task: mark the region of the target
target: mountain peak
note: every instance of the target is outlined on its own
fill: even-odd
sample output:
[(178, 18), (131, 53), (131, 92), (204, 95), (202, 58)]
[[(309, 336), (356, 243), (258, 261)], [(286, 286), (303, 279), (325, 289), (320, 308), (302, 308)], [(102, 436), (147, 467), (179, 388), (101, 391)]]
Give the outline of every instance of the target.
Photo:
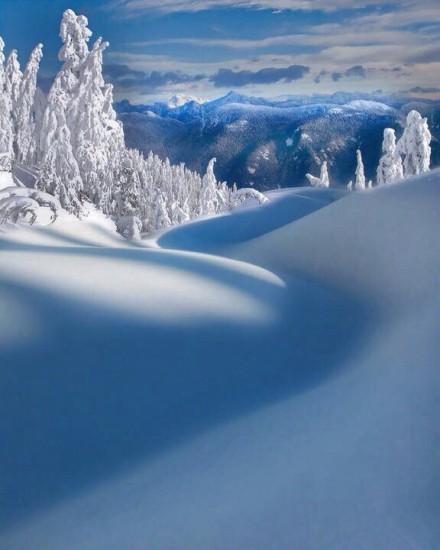
[(204, 98), (199, 98), (199, 97), (182, 94), (176, 94), (168, 101), (167, 106), (170, 108), (175, 108), (180, 107), (190, 102), (195, 102), (199, 104), (203, 104), (209, 101)]

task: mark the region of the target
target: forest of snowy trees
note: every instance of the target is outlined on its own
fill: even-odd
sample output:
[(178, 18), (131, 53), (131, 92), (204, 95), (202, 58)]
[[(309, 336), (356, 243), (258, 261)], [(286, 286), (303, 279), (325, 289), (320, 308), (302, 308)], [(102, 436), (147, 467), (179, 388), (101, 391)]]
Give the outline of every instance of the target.
[(221, 212), (229, 209), (232, 192), (225, 183), (217, 182), (214, 172), (215, 159), (211, 160), (204, 178), (182, 165), (174, 166), (151, 153), (146, 160), (139, 152), (125, 148), (123, 129), (113, 108), (113, 91), (111, 85), (105, 83), (102, 74), (103, 52), (109, 44), (98, 38), (90, 50), (88, 44), (91, 34), (86, 17), (67, 9), (61, 22), (60, 37), (63, 44), (58, 56), (63, 65), (55, 78), (47, 98), (37, 87), (37, 75), (42, 54), (41, 43), (34, 49), (24, 72), (21, 72), (16, 50), (11, 52), (6, 60), (4, 54), (4, 42), (0, 37), (0, 170), (12, 170), (14, 163), (35, 167), (38, 172), (36, 189), (54, 196), (66, 210), (80, 217), (85, 214), (84, 203), (89, 202), (114, 219), (120, 232), (127, 237), (181, 223), (192, 218)]
[[(113, 105), (113, 86), (104, 82), (102, 71), (104, 51), (109, 45), (99, 37), (89, 49), (91, 33), (86, 17), (67, 10), (63, 15), (60, 31), (62, 45), (58, 56), (62, 64), (47, 97), (37, 87), (37, 76), (44, 47), (39, 43), (32, 52), (25, 70), (21, 72), (16, 50), (12, 51), (6, 60), (3, 52), (5, 45), (0, 37), (0, 170), (12, 171), (15, 165), (32, 167), (37, 176), (31, 199), (55, 203), (46, 197), (51, 195), (67, 211), (80, 217), (86, 216), (88, 202), (114, 220), (120, 233), (131, 238), (205, 215), (217, 214), (238, 205), (247, 197), (262, 203), (267, 199), (256, 190), (237, 190), (217, 181), (214, 172), (215, 159), (211, 160), (203, 177), (181, 165), (174, 166), (151, 153), (146, 159), (136, 150), (126, 149), (122, 124), (117, 120)], [(384, 131), (383, 152), (377, 171), (377, 185), (390, 184), (404, 177), (429, 171), (431, 137), (426, 120), (415, 110), (408, 114), (406, 128), (397, 144), (394, 129)], [(356, 183), (350, 182), (347, 187), (361, 190), (372, 186), (372, 181), (366, 183), (361, 151), (357, 150)], [(324, 160), (319, 177), (306, 174), (312, 186), (330, 187), (330, 181), (327, 164)], [(16, 208), (12, 214), (17, 217)]]

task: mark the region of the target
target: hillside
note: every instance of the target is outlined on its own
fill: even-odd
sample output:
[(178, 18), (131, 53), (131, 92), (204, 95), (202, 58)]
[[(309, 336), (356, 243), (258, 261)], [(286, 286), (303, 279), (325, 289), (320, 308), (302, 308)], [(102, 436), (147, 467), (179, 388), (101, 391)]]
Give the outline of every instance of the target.
[(0, 449), (1, 502), (0, 545), (5, 548), (125, 548), (130, 547), (177, 548), (433, 548), (438, 537), (433, 457), (438, 451), (434, 423), (438, 415), (439, 314), (438, 283), (440, 276), (439, 230), (440, 170), (370, 191), (347, 194), (328, 190), (290, 190), (274, 192), (270, 203), (181, 226), (145, 242), (131, 244), (101, 226), (71, 218), (55, 220), (51, 227), (18, 228), (0, 232), (0, 438), (9, 443)]
[(384, 127), (394, 128), (399, 136), (407, 113), (416, 107), (428, 120), (433, 137), (432, 148), (432, 166), (439, 166), (440, 106), (438, 101), (416, 100), (404, 95), (344, 94), (340, 93), (328, 96), (295, 97), (278, 101), (248, 97), (231, 92), (225, 97), (201, 104), (192, 100), (176, 108), (163, 103), (134, 106), (125, 101), (115, 105), (119, 118), (123, 122), (127, 147), (136, 147), (146, 154), (151, 150), (163, 158), (169, 157), (172, 163), (185, 162), (190, 169), (203, 173), (210, 159), (216, 156), (218, 177), (230, 183), (236, 182), (241, 187), (255, 186), (259, 191), (272, 189), (275, 181), (278, 187), (290, 187), (306, 185), (306, 172), (318, 173), (321, 160), (328, 159), (331, 181), (336, 185), (346, 185), (353, 177), (356, 164), (356, 149), (361, 148), (365, 164), (367, 179), (375, 180), (379, 160)]

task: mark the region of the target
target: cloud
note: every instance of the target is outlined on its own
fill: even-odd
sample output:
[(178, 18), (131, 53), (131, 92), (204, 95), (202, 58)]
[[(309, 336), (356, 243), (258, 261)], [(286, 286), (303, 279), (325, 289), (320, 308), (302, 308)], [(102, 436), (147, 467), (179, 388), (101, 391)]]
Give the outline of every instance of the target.
[(286, 68), (265, 68), (255, 72), (247, 70), (237, 71), (222, 68), (215, 74), (208, 79), (217, 87), (241, 87), (252, 84), (273, 84), (281, 81), (286, 82), (291, 82), (302, 78), (310, 71), (309, 67), (301, 65), (292, 65)]
[(440, 93), (440, 88), (436, 87), (422, 87), (418, 86), (413, 88), (408, 91), (411, 93), (416, 93), (427, 94)]
[[(360, 65), (355, 65), (343, 72), (336, 71), (331, 74), (332, 81), (337, 82), (343, 78), (357, 77), (366, 78), (367, 70), (364, 66)], [(326, 74), (323, 70), (319, 76)]]
[[(312, 11), (317, 10), (322, 10), (328, 12), (334, 11), (340, 9), (353, 9), (353, 4), (352, 0), (333, 0), (329, 2), (325, 0), (161, 0), (161, 3), (156, 0), (114, 0), (110, 7), (119, 12), (121, 16), (130, 17), (134, 17), (142, 13), (151, 12), (169, 13), (178, 12), (197, 12), (212, 9), (237, 8), (252, 9), (266, 9), (275, 14), (285, 10), (293, 11), (302, 10)], [(364, 0), (355, 7), (361, 8), (382, 5), (384, 0)]]
[(202, 74), (191, 75), (177, 71), (170, 71), (162, 72), (158, 71), (146, 72), (133, 69), (123, 64), (112, 63), (105, 65), (103, 71), (104, 77), (114, 84), (116, 89), (125, 90), (142, 90), (143, 93), (148, 93), (167, 86), (185, 84), (198, 82), (207, 77)]
[(365, 78), (366, 76), (366, 69), (361, 65), (355, 65), (348, 69), (347, 70), (344, 75), (346, 77), (358, 77)]

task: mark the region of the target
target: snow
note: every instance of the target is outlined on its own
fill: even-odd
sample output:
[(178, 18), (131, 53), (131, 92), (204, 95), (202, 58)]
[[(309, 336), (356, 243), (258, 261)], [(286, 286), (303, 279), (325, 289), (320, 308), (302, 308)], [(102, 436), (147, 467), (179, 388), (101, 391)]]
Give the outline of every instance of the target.
[(13, 173), (9, 172), (0, 171), (0, 190), (1, 190), (8, 187), (14, 186), (15, 184), (13, 180), (12, 174)]
[(383, 103), (375, 101), (367, 100), (360, 100), (356, 100), (350, 101), (347, 105), (360, 110), (368, 110), (378, 112), (391, 112), (395, 111), (395, 109)]
[(436, 378), (440, 356), (438, 283), (440, 272), (440, 170), (388, 186), (352, 193), (320, 188), (273, 191), (267, 204), (187, 224), (161, 234), (153, 245), (127, 242), (91, 217), (82, 221), (58, 218), (51, 226), (0, 233), (0, 402), (1, 434), (0, 467), (2, 480), (0, 546), (7, 548), (208, 548), (434, 548), (438, 539), (433, 458), (437, 449), (433, 427), (439, 412)]
[(190, 102), (195, 102), (199, 104), (203, 104), (209, 101), (207, 99), (201, 98), (194, 96), (181, 94), (177, 94), (168, 101), (167, 106), (173, 109), (180, 107)]

